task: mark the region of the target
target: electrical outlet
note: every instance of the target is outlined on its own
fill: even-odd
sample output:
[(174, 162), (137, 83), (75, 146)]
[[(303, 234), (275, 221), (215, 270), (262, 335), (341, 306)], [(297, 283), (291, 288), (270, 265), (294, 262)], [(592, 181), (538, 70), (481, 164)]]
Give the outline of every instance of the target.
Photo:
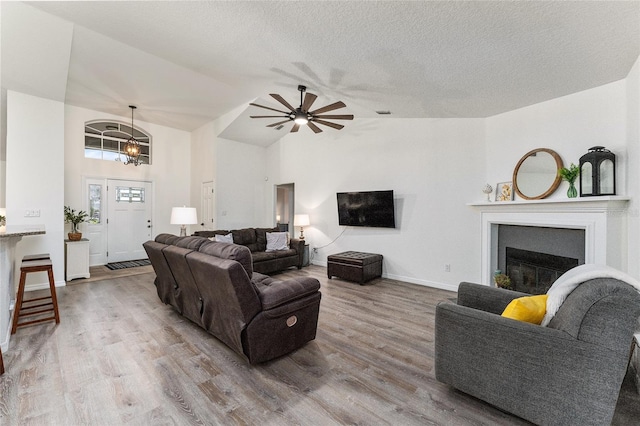
[(451, 265), (449, 264), (445, 264), (444, 267), (444, 271), (447, 272), (451, 272)]
[(313, 253), (316, 254), (317, 254), (318, 250), (318, 248), (316, 247), (313, 248)]

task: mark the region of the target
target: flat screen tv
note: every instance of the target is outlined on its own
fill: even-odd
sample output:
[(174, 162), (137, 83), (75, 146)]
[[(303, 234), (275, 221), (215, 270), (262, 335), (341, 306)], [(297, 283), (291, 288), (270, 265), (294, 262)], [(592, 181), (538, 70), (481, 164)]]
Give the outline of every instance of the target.
[(385, 190), (383, 191), (347, 192), (337, 193), (337, 199), (339, 222), (339, 226), (351, 226), (374, 227), (395, 228), (394, 201), (393, 190)]

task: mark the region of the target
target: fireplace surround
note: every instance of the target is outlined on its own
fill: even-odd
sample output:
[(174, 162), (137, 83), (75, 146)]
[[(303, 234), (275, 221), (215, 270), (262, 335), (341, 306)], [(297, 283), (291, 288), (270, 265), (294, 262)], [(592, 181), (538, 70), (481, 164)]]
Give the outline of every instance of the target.
[(627, 245), (626, 234), (628, 197), (620, 196), (605, 196), (596, 198), (556, 199), (533, 200), (504, 202), (486, 202), (467, 204), (480, 212), (481, 232), (481, 282), (485, 285), (493, 285), (493, 274), (499, 267), (498, 235), (500, 225), (513, 225), (517, 226), (584, 230), (584, 263), (604, 264), (623, 271), (627, 271)]

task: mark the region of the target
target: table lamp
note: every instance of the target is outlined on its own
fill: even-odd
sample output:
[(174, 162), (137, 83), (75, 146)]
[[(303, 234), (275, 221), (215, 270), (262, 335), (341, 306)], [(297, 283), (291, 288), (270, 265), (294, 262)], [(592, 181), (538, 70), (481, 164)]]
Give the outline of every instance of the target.
[(294, 226), (299, 226), (300, 228), (300, 235), (299, 239), (304, 240), (303, 227), (305, 226), (309, 226), (310, 224), (309, 215), (307, 214), (298, 214), (294, 215)]
[(184, 206), (182, 207), (173, 207), (172, 209), (170, 223), (173, 225), (181, 225), (180, 236), (186, 236), (186, 225), (198, 224), (196, 208), (188, 207)]

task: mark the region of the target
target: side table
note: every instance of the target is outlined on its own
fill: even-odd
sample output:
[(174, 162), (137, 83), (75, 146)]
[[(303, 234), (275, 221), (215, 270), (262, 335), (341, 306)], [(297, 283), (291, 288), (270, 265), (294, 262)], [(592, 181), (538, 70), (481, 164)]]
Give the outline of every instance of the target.
[(309, 266), (310, 261), (309, 254), (309, 245), (305, 243), (304, 248), (303, 257), (303, 261), (302, 266)]
[(90, 242), (88, 239), (84, 238), (78, 241), (65, 240), (65, 279), (68, 281), (78, 278), (90, 278), (89, 266)]

